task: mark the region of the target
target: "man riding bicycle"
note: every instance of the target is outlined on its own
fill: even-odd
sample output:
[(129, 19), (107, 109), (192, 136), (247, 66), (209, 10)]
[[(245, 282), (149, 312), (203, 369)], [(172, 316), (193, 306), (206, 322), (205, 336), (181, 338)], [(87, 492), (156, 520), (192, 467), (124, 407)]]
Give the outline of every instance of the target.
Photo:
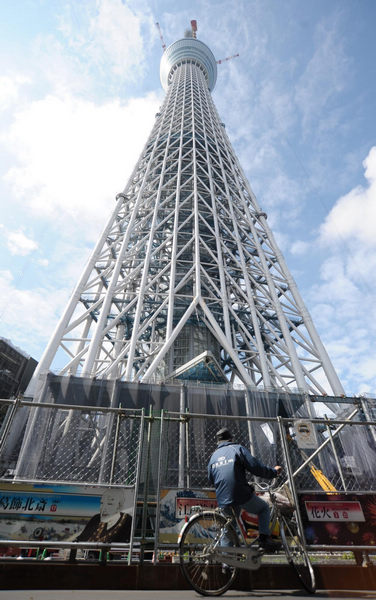
[[(280, 549), (280, 544), (271, 539), (269, 527), (270, 519), (270, 512), (269, 505), (254, 493), (254, 489), (248, 482), (246, 476), (247, 471), (256, 476), (268, 479), (272, 479), (278, 476), (282, 470), (281, 466), (269, 467), (264, 465), (243, 446), (232, 441), (232, 433), (225, 427), (216, 433), (218, 447), (212, 455), (208, 465), (208, 476), (210, 483), (214, 485), (218, 504), (226, 515), (232, 515), (232, 509), (238, 516), (242, 508), (248, 512), (258, 516), (259, 526), (259, 545), (267, 552), (272, 553)], [(230, 541), (224, 538), (221, 545), (230, 545)]]

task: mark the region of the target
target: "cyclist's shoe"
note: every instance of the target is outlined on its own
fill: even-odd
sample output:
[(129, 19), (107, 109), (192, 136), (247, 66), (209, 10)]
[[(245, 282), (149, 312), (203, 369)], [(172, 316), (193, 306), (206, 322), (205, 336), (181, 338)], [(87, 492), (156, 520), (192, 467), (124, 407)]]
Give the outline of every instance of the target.
[(261, 549), (268, 553), (273, 553), (278, 552), (281, 548), (281, 544), (282, 543), (273, 541), (270, 535), (260, 534), (259, 536), (258, 543)]

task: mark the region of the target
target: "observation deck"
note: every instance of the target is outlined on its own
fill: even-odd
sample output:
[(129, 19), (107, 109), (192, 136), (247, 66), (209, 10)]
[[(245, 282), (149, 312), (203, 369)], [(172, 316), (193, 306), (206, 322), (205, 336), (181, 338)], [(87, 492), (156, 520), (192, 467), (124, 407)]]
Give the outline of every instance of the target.
[(174, 67), (180, 63), (189, 62), (197, 62), (202, 68), (205, 74), (208, 84), (209, 90), (213, 91), (216, 83), (217, 75), (217, 65), (215, 57), (207, 45), (193, 37), (186, 37), (175, 42), (166, 48), (161, 60), (160, 67), (160, 79), (163, 88), (166, 92), (171, 81)]

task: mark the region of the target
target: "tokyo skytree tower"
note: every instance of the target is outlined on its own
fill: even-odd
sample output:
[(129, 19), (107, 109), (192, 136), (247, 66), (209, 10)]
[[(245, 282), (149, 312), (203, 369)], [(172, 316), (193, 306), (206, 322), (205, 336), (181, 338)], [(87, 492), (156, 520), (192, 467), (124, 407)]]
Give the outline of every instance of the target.
[(267, 216), (259, 206), (232, 147), (211, 96), (217, 78), (217, 64), (211, 50), (197, 38), (194, 24), (186, 36), (166, 48), (161, 59), (160, 76), (166, 96), (148, 140), (123, 192), (118, 194), (115, 208), (94, 250), (39, 364), (36, 377), (46, 374), (58, 362), (60, 374), (144, 382), (190, 379), (289, 391), (295, 389), (315, 394), (332, 393), (340, 396), (344, 391), (267, 222)]

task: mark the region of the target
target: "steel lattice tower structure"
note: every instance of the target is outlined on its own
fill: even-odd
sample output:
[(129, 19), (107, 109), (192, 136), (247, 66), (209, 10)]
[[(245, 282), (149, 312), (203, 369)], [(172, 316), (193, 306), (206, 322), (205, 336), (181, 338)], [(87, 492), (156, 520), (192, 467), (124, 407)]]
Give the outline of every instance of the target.
[(259, 206), (232, 147), (211, 96), (217, 77), (216, 61), (210, 49), (192, 34), (169, 45), (162, 56), (160, 74), (166, 96), (151, 133), (124, 191), (117, 196), (116, 206), (77, 285), (38, 367), (37, 377), (48, 372), (56, 356), (65, 362), (59, 373), (129, 381), (156, 382), (172, 378), (191, 378), (236, 383), (262, 388), (297, 389), (316, 394), (343, 394), (343, 389), (267, 222), (267, 216)]

